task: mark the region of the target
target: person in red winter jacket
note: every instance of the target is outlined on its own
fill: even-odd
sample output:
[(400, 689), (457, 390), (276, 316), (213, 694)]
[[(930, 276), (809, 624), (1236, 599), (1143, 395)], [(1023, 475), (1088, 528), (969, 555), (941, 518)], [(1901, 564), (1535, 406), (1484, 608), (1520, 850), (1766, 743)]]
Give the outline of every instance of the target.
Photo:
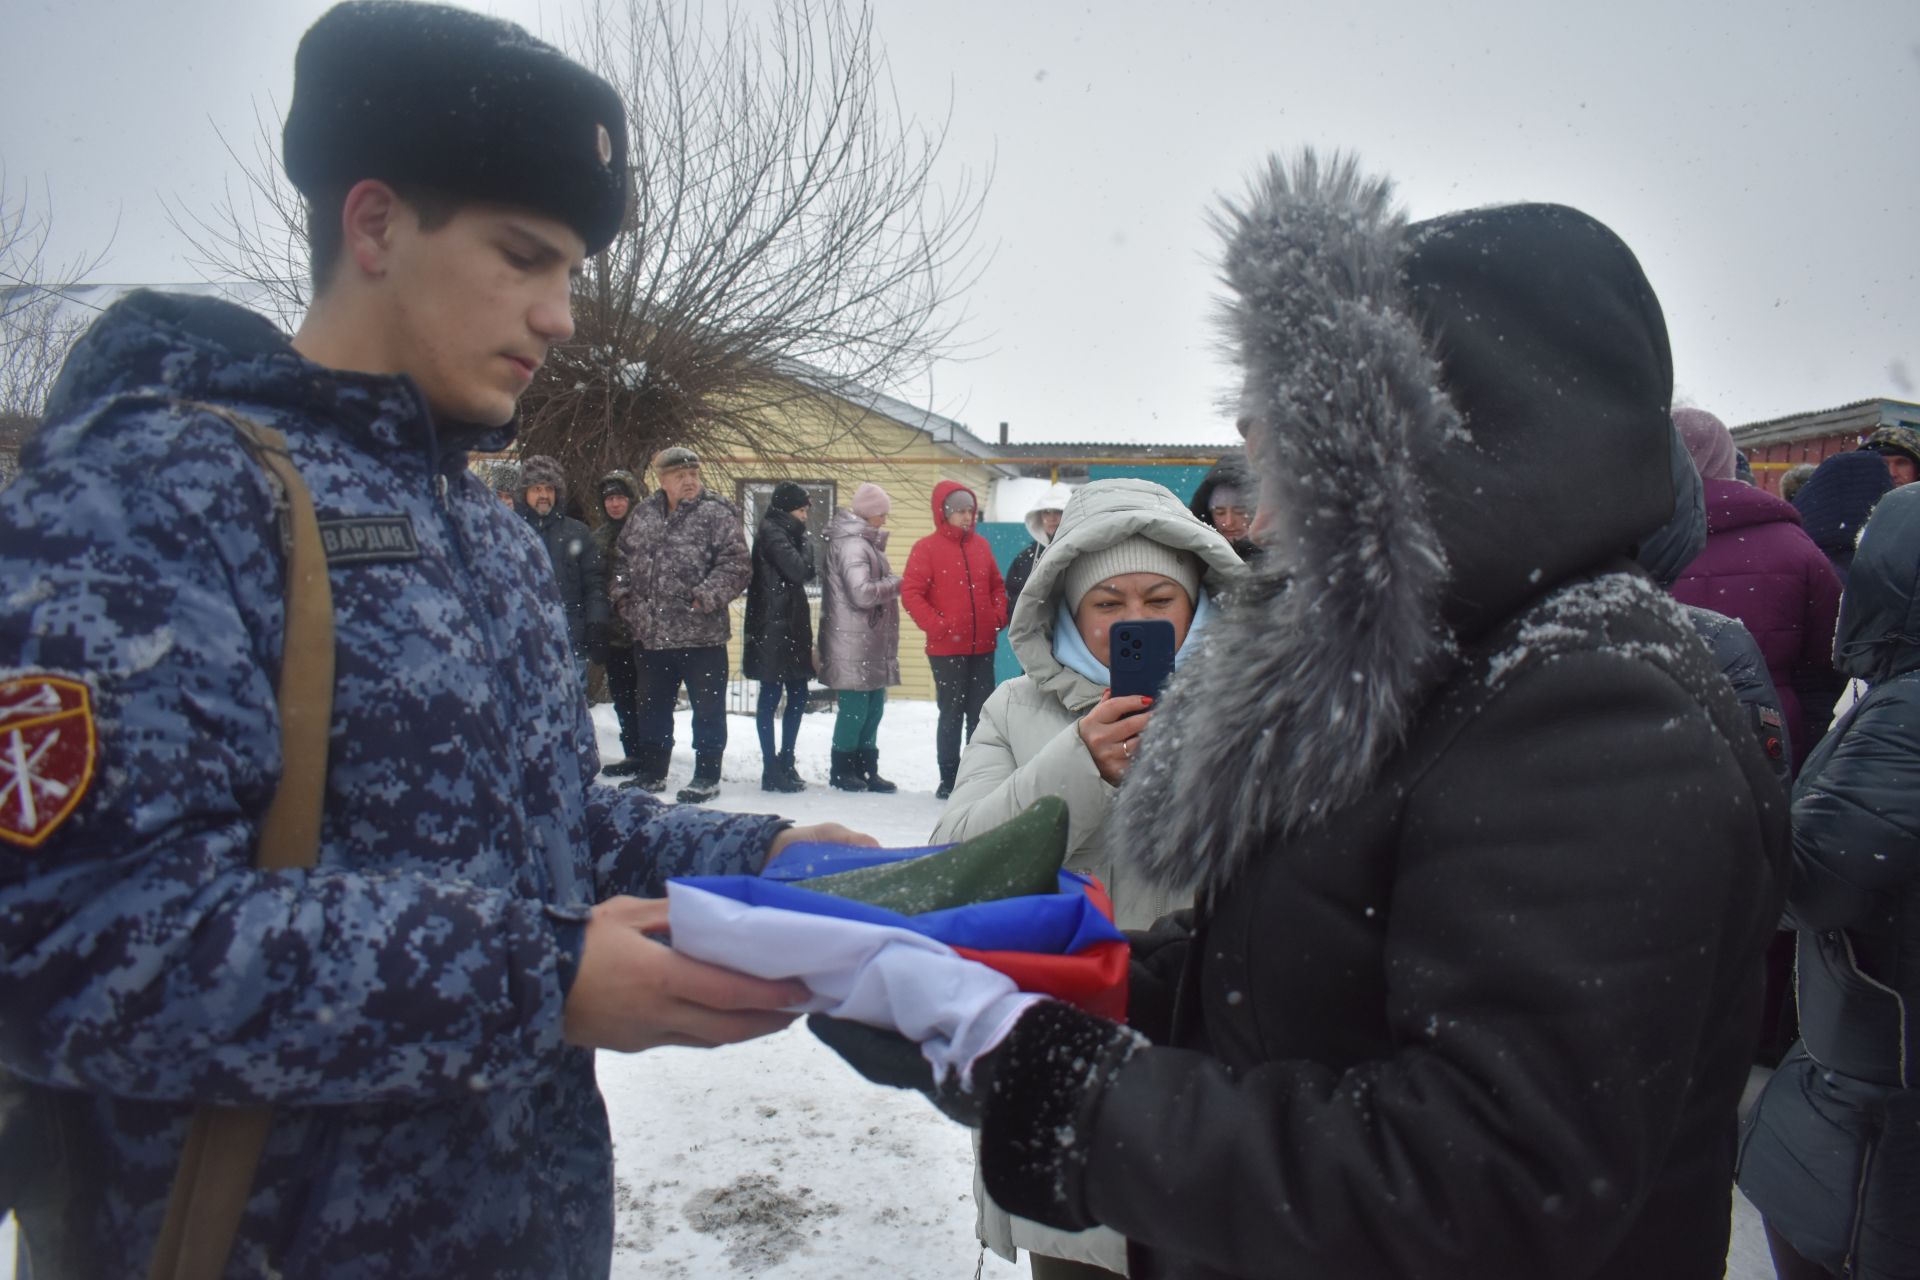
[(978, 724), (981, 709), (994, 686), (994, 653), (998, 635), (1008, 621), (1006, 587), (986, 539), (974, 533), (979, 500), (968, 487), (951, 480), (937, 483), (931, 499), (936, 531), (918, 540), (908, 554), (900, 598), (915, 624), (927, 635), (926, 649), (935, 678), (938, 713), (936, 744), (941, 781), (937, 796), (943, 799), (950, 795), (961, 755), (961, 719), (969, 740)]

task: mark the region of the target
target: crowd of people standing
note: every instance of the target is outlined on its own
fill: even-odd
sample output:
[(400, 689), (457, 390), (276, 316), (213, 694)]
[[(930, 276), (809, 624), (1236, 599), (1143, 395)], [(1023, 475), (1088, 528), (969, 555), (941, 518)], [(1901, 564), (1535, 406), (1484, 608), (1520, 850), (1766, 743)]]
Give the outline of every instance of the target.
[[(1760, 1207), (1781, 1280), (1920, 1275), (1920, 484), (1920, 434), (1889, 425), (1771, 499), (1712, 414), (1671, 409), (1674, 362), (1659, 301), (1630, 248), (1578, 209), (1519, 203), (1408, 221), (1389, 183), (1350, 156), (1273, 158), (1218, 212), (1225, 346), (1239, 369), (1245, 457), (1218, 466), (1188, 506), (1159, 485), (1114, 479), (1043, 497), (1013, 592), (979, 531), (980, 494), (945, 481), (898, 575), (888, 554), (889, 494), (868, 483), (811, 538), (809, 490), (777, 484), (752, 537), (685, 444), (600, 478), (592, 528), (555, 459), (529, 455), (486, 491), (466, 460), (511, 448), (520, 396), (572, 327), (575, 280), (630, 222), (629, 125), (616, 88), (513, 24), (443, 5), (341, 3), (301, 38), (281, 160), (304, 202), (314, 290), (295, 335), (221, 299), (135, 291), (102, 313), (72, 350), (0, 509), (0, 616), (0, 1192), (19, 1223), (23, 1275), (396, 1275), (607, 1275), (615, 1244), (615, 1165), (594, 1054), (723, 1045), (775, 1032), (830, 989), (738, 937), (703, 961), (676, 945), (669, 881), (762, 874), (793, 845), (873, 846), (859, 831), (706, 807), (720, 786), (732, 605), (745, 593), (763, 787), (799, 787), (794, 741), (814, 679), (838, 692), (832, 785), (884, 793), (875, 732), (899, 674), (900, 610), (919, 628), (936, 678), (942, 839), (987, 829), (1041, 796), (1066, 809), (1068, 860), (1106, 880), (1128, 939), (1124, 1020), (1024, 989), (946, 947), (914, 947), (914, 992), (818, 1034), (875, 1082), (917, 1088), (976, 1135), (983, 1240), (1031, 1252), (1036, 1275), (1712, 1278), (1723, 1274), (1733, 1185)], [(1114, 635), (1136, 619), (1166, 624), (1175, 672), (1155, 695), (1114, 696)], [(621, 687), (619, 786), (604, 785), (583, 683), (594, 661)], [(1765, 1037), (1764, 956), (1790, 936), (1796, 1023)], [(681, 687), (692, 704), (692, 780), (663, 806)], [(957, 1038), (920, 1006), (972, 989), (995, 1011)], [(991, 652), (1008, 623), (1025, 674), (994, 689)]]

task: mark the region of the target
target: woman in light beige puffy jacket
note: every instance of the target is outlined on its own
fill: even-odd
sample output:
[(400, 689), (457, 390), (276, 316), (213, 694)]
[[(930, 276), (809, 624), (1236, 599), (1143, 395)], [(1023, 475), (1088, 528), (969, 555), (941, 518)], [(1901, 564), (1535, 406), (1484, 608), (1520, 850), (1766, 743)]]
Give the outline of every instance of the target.
[[(1103, 852), (1105, 824), (1142, 732), (1153, 718), (1138, 699), (1106, 699), (1106, 632), (1115, 621), (1165, 617), (1182, 645), (1207, 620), (1208, 598), (1229, 587), (1244, 572), (1240, 558), (1222, 535), (1199, 520), (1165, 487), (1140, 479), (1094, 481), (1075, 490), (1047, 552), (1040, 558), (1012, 616), (1008, 638), (1026, 673), (999, 686), (983, 707), (980, 724), (961, 760), (953, 792), (931, 838), (939, 842), (962, 840), (1000, 824), (1046, 794), (1062, 797), (1069, 811), (1068, 868), (1096, 876), (1108, 887), (1122, 928), (1143, 928), (1181, 905), (1109, 860)], [(1008, 1215), (988, 1198), (976, 1175), (979, 1239), (1007, 1259), (1029, 1249), (1036, 1277), (1057, 1274), (1049, 1262), (1062, 1258), (1125, 1274), (1125, 1243), (1105, 1227), (1072, 1234)]]

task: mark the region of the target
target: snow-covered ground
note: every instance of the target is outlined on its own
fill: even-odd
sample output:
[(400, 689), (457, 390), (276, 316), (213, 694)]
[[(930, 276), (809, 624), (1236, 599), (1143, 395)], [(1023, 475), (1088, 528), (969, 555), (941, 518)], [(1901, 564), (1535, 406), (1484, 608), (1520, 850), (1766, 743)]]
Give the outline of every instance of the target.
[[(916, 1280), (1006, 1280), (1028, 1272), (980, 1249), (973, 1235), (970, 1144), (965, 1130), (945, 1120), (919, 1097), (869, 1086), (798, 1025), (772, 1037), (715, 1051), (663, 1049), (637, 1055), (601, 1054), (598, 1067), (614, 1134), (617, 1184), (614, 1276), (623, 1280), (701, 1280), (706, 1277), (764, 1277), (768, 1280), (832, 1280), (857, 1275), (912, 1277)], [(732, 716), (722, 791), (713, 807), (784, 814), (800, 822), (839, 821), (893, 846), (922, 843), (936, 821), (933, 706), (924, 702), (891, 701), (880, 730), (880, 770), (902, 786), (893, 797), (841, 793), (825, 787), (832, 714), (807, 715), (795, 754), (809, 791), (777, 796), (759, 791), (759, 756), (751, 718)], [(1736, 1194), (1729, 1280), (1772, 1280), (1757, 1214)], [(684, 784), (692, 769), (688, 714), (681, 712), (672, 788)], [(611, 709), (601, 706), (595, 712), (602, 754), (609, 761), (620, 755)], [(11, 1280), (12, 1223), (0, 1223), (0, 1280)]]

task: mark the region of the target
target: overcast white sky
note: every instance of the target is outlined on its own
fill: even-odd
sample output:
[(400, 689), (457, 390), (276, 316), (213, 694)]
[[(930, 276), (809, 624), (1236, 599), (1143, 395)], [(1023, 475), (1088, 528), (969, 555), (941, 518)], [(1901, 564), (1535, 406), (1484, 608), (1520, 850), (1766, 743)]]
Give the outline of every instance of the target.
[[(1821, 3), (1455, 3), (1102, 2), (873, 0), (905, 109), (938, 118), (952, 99), (951, 164), (998, 167), (981, 235), (998, 253), (966, 303), (975, 355), (939, 369), (931, 405), (986, 435), (1007, 420), (1016, 439), (1223, 441), (1232, 431), (1215, 404), (1230, 379), (1212, 347), (1213, 244), (1203, 214), (1220, 193), (1237, 192), (1266, 151), (1305, 144), (1356, 149), (1370, 166), (1394, 176), (1414, 216), (1518, 198), (1572, 203), (1610, 223), (1637, 252), (1667, 311), (1680, 396), (1739, 423), (1871, 397), (1920, 398), (1920, 4), (1913, 0), (1827, 0)], [(230, 171), (213, 126), (244, 138), (255, 108), (289, 100), (293, 49), (323, 0), (9, 0), (0, 88), (0, 155), (12, 184), (45, 184), (57, 213), (56, 252), (69, 257), (117, 232), (99, 280), (193, 280), (160, 202), (213, 203)], [(477, 6), (555, 36), (571, 0), (480, 0)]]

